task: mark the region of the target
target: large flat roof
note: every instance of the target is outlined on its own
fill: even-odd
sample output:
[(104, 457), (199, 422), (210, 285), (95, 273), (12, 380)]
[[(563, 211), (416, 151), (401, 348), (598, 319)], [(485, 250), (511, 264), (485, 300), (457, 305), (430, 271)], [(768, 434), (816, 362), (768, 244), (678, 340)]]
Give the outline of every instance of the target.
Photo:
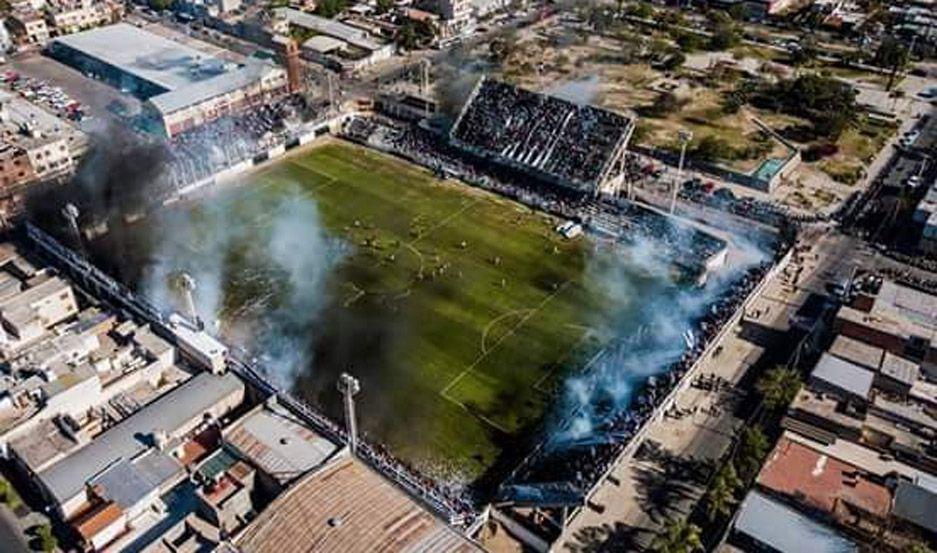
[(855, 552), (859, 550), (855, 543), (828, 527), (756, 491), (752, 491), (746, 497), (741, 506), (739, 514), (734, 525), (735, 530), (745, 534), (779, 551), (809, 551), (813, 553), (836, 553)]
[(868, 399), (874, 378), (874, 373), (853, 363), (824, 352), (811, 374), (811, 378), (821, 380), (849, 394)]
[(158, 431), (173, 432), (200, 413), (207, 411), (218, 402), (239, 390), (243, 391), (244, 385), (235, 374), (229, 373), (219, 376), (208, 373), (199, 373), (176, 388), (148, 404), (128, 418), (102, 434), (83, 447), (39, 474), (40, 480), (59, 502), (64, 502), (81, 492), (86, 483), (113, 463), (120, 460), (130, 460), (150, 448), (153, 435)]
[(149, 100), (158, 111), (165, 115), (238, 89), (243, 88), (266, 77), (273, 72), (282, 70), (270, 63), (257, 60), (251, 60), (243, 66), (181, 88), (153, 97)]
[(318, 16), (292, 8), (284, 7), (275, 9), (276, 15), (285, 18), (290, 24), (312, 30), (316, 32), (345, 42), (353, 46), (370, 51), (380, 50), (384, 45), (372, 38), (368, 32), (337, 21)]
[(400, 553), (448, 552), (473, 553), (483, 550), (422, 508), (416, 501), (357, 459), (345, 456), (304, 477), (276, 499), (248, 527), (237, 540), (236, 547), (245, 553), (305, 553), (343, 551), (392, 551)]
[(246, 415), (224, 432), (226, 442), (260, 469), (281, 482), (289, 482), (323, 463), (339, 450), (339, 446), (317, 434), (286, 410), (277, 405), (270, 405)]
[(67, 46), (140, 78), (170, 90), (187, 86), (218, 74), (221, 62), (209, 55), (182, 44), (126, 23), (120, 23), (56, 38), (52, 41)]

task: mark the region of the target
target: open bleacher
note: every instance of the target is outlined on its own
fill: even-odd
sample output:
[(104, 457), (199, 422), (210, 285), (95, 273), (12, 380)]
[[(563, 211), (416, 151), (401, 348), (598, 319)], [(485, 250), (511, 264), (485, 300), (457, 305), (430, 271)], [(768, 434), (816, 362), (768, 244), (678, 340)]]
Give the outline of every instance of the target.
[(588, 194), (599, 194), (614, 185), (615, 170), (634, 128), (634, 120), (619, 114), (519, 88), (509, 84), (485, 78), (474, 89), (450, 133), (450, 139), (455, 145), (472, 153), (529, 172), (556, 184)]

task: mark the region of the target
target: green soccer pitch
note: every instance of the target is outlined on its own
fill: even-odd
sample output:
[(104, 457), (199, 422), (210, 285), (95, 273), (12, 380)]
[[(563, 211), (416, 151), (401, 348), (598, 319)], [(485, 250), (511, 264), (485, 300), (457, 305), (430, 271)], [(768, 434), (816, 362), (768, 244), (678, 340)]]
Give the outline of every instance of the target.
[[(297, 369), (294, 390), (341, 422), (342, 411), (335, 383), (340, 372), (349, 371), (361, 380), (362, 390), (357, 399), (358, 423), (368, 438), (385, 443), (393, 453), (422, 467), (472, 480), (492, 465), (519, 433), (540, 421), (565, 375), (581, 369), (614, 337), (639, 329), (648, 315), (642, 307), (648, 294), (666, 293), (679, 285), (636, 269), (622, 253), (585, 236), (568, 241), (553, 230), (559, 221), (514, 202), (454, 181), (442, 180), (413, 164), (346, 142), (329, 139), (250, 174), (242, 184), (173, 210), (189, 210), (194, 235), (174, 238), (181, 244), (198, 243), (200, 229), (216, 226), (248, 229), (226, 244), (225, 267), (232, 276), (223, 282), (220, 316), (223, 330), (238, 326), (238, 316), (273, 325), (256, 299), (284, 286), (276, 270), (265, 269), (263, 253), (251, 253), (276, 218), (272, 205), (310, 201), (328, 238), (344, 245), (321, 290), (322, 302), (314, 311), (297, 314), (309, 324), (286, 324), (280, 332), (304, 332), (308, 366)], [(144, 224), (143, 231), (159, 238), (158, 218)], [(295, 256), (318, 255), (299, 241)], [(187, 255), (200, 256), (197, 245)]]

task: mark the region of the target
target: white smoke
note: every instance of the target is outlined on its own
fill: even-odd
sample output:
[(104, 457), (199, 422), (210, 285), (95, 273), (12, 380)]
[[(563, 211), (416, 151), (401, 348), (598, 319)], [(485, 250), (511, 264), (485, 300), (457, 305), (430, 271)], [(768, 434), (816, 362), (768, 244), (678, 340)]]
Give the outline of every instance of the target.
[[(265, 200), (265, 213), (249, 226), (241, 223), (252, 220), (237, 197), (167, 210), (157, 215), (164, 220), (153, 227), (164, 233), (158, 240), (143, 279), (143, 292), (159, 306), (179, 305), (178, 275), (182, 272), (190, 274), (196, 282), (195, 301), (199, 315), (207, 322), (208, 330), (261, 354), (261, 360), (279, 386), (289, 387), (296, 376), (310, 364), (310, 333), (315, 331), (313, 321), (324, 303), (327, 275), (342, 256), (344, 245), (328, 235), (321, 225), (316, 203), (297, 187), (284, 193), (278, 190), (276, 200)], [(231, 298), (236, 293), (243, 297)]]
[[(615, 302), (631, 302), (624, 310), (619, 329), (620, 337), (594, 365), (582, 373), (568, 377), (561, 393), (554, 446), (591, 436), (604, 418), (621, 412), (630, 405), (635, 391), (651, 377), (665, 374), (673, 363), (681, 358), (687, 346), (686, 339), (688, 331), (692, 332), (694, 322), (709, 309), (713, 302), (749, 268), (768, 259), (768, 252), (759, 245), (741, 237), (732, 237), (727, 264), (711, 274), (703, 287), (680, 286), (674, 281), (675, 269), (667, 248), (657, 239), (645, 237), (633, 239), (628, 245), (614, 245), (616, 254), (628, 258), (628, 264), (593, 262), (589, 269), (593, 278), (605, 287), (604, 293)], [(678, 244), (677, 251), (686, 251), (690, 244)], [(684, 240), (689, 240), (691, 233), (681, 233)], [(563, 420), (564, 413), (572, 414), (572, 418)], [(634, 327), (635, 321), (642, 321), (641, 327)]]

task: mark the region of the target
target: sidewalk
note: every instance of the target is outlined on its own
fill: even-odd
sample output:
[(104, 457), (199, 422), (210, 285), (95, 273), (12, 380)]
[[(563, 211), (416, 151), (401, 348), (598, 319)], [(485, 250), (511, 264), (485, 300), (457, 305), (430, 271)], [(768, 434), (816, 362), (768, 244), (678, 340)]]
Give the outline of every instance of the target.
[[(822, 288), (821, 282), (837, 252), (846, 242), (839, 236), (825, 235), (819, 238), (817, 246), (805, 255), (798, 284), (794, 286), (787, 275), (793, 275), (798, 265), (792, 261), (790, 268), (769, 284), (748, 309), (749, 315), (723, 339), (721, 353), (703, 359), (699, 375), (714, 375), (731, 383), (718, 389), (704, 389), (694, 386), (684, 389), (677, 398), (676, 406), (687, 415), (678, 418), (666, 416), (653, 424), (642, 449), (653, 453), (624, 459), (610, 474), (583, 510), (571, 522), (554, 549), (558, 551), (577, 551), (606, 547), (615, 550), (629, 550), (649, 544), (658, 529), (668, 517), (685, 516), (703, 496), (706, 482), (701, 469), (706, 463), (720, 459), (728, 449), (744, 422), (733, 415), (733, 405), (746, 393), (734, 386), (788, 328), (789, 318), (803, 303), (812, 291)], [(819, 263), (813, 258), (816, 251), (822, 252)]]

